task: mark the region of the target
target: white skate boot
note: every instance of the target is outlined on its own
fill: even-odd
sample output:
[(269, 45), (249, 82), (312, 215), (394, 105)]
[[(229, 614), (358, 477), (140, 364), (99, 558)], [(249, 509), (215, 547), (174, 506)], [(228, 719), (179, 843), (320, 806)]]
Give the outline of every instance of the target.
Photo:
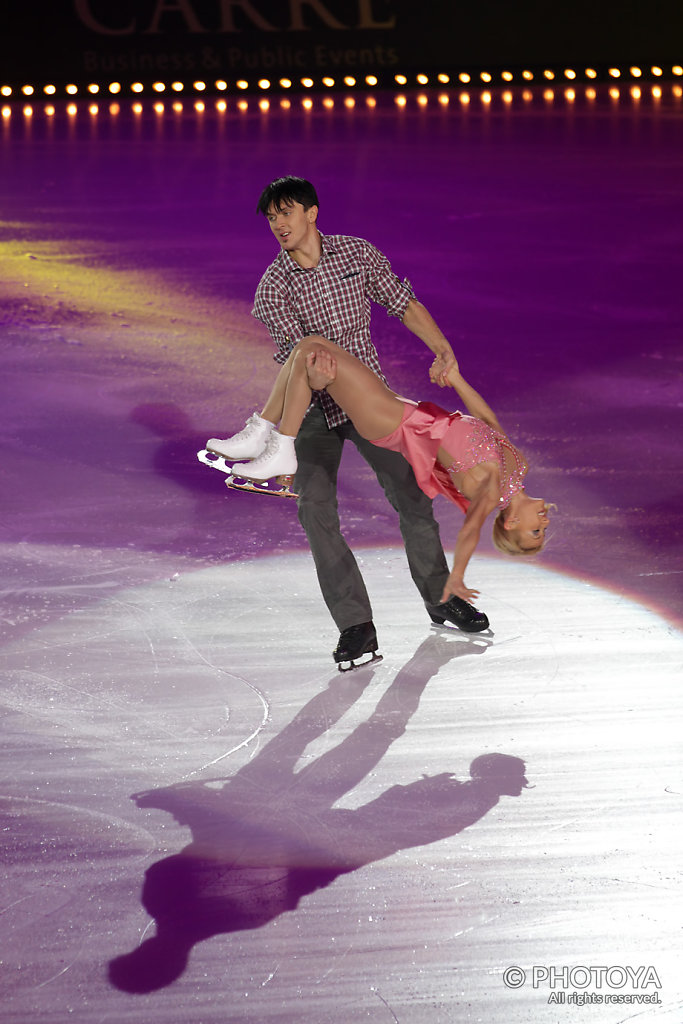
[(297, 470), (297, 460), (294, 448), (295, 437), (280, 434), (277, 430), (272, 430), (264, 450), (259, 457), (250, 462), (233, 464), (231, 471), (234, 476), (241, 477), (251, 480), (262, 481), (277, 477), (292, 477)]
[(244, 429), (235, 435), (224, 440), (213, 438), (207, 440), (206, 450), (229, 460), (240, 459), (255, 459), (264, 452), (269, 437), (275, 426), (269, 421), (262, 418), (258, 413), (254, 413), (248, 419)]

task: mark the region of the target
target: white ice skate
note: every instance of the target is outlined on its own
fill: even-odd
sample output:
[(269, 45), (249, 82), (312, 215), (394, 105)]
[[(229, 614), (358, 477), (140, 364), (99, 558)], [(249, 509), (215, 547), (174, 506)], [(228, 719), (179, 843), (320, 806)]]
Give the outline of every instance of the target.
[(282, 476), (293, 476), (297, 468), (297, 460), (294, 448), (294, 437), (280, 434), (278, 430), (273, 430), (270, 434), (263, 453), (257, 458), (251, 461), (243, 463), (235, 463), (232, 467), (232, 475), (256, 481), (263, 481)]
[(274, 424), (262, 418), (257, 412), (249, 417), (243, 430), (233, 436), (226, 439), (210, 438), (205, 446), (207, 450), (228, 460), (243, 459), (254, 459), (260, 456), (264, 451), (270, 435), (274, 428)]

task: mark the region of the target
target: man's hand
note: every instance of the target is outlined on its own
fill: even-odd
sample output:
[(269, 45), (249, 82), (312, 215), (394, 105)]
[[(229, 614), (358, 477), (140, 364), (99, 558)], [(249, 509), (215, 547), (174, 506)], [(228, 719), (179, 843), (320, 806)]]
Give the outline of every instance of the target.
[(324, 389), (336, 379), (336, 359), (328, 350), (321, 348), (309, 354), (306, 358), (306, 369), (309, 386), (315, 391)]
[(458, 365), (453, 352), (450, 346), (438, 354), (432, 364), (429, 373), (430, 378), (432, 382), (437, 384), (441, 387), (447, 387), (449, 384), (446, 378), (449, 370), (453, 369), (458, 370)]

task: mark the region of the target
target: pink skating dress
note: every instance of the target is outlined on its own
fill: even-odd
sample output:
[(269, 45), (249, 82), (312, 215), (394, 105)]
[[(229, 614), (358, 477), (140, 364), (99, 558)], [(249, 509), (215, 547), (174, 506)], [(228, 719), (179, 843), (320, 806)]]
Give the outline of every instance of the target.
[[(501, 491), (499, 509), (506, 508), (512, 496), (523, 488), (523, 480), (528, 468), (522, 455), (505, 436), (477, 418), (458, 412), (449, 413), (433, 403), (427, 402), (416, 404), (406, 402), (401, 424), (388, 436), (372, 441), (375, 445), (400, 452), (411, 465), (420, 488), (431, 498), (441, 493), (455, 503), (466, 513), (470, 503), (455, 487), (450, 472), (464, 472), (483, 462), (496, 462), (500, 468)], [(448, 470), (436, 460), (440, 448), (445, 449), (454, 459)]]

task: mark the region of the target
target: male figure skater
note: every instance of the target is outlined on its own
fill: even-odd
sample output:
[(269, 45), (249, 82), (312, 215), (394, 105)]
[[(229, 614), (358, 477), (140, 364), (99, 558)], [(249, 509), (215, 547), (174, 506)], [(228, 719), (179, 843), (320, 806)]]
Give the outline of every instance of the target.
[[(378, 355), (370, 336), (371, 300), (382, 305), (428, 346), (436, 357), (432, 373), (444, 372), (454, 361), (453, 349), (424, 306), (417, 300), (408, 281), (399, 281), (386, 258), (369, 242), (353, 237), (321, 234), (317, 227), (319, 200), (312, 183), (290, 175), (271, 182), (261, 194), (256, 208), (268, 221), (281, 249), (263, 276), (256, 291), (253, 315), (266, 326), (277, 348), (275, 361), (284, 363), (295, 344), (308, 335), (319, 334), (354, 354), (384, 380)], [(488, 617), (457, 596), (439, 604), (449, 573), (430, 499), (419, 489), (409, 464), (397, 453), (379, 448), (361, 438), (340, 408), (323, 391), (316, 393), (296, 440), (297, 471), (294, 486), (298, 496), (299, 519), (308, 537), (322, 594), (341, 635), (333, 656), (340, 667), (378, 649), (369, 596), (356, 561), (341, 532), (337, 509), (336, 479), (345, 440), (352, 441), (375, 473), (390, 503), (397, 511), (411, 574), (432, 620), (440, 624), (447, 620), (468, 633), (488, 628)]]

